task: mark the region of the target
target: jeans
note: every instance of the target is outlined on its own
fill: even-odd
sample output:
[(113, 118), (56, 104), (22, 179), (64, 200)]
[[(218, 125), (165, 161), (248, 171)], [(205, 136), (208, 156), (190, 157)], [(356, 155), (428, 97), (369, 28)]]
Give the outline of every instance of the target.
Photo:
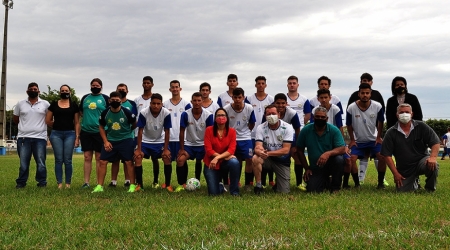
[(47, 183), (46, 179), (47, 177), (47, 172), (45, 163), (46, 159), (46, 145), (47, 143), (45, 139), (29, 138), (19, 138), (17, 141), (17, 150), (20, 160), (19, 176), (16, 180), (17, 185), (21, 186), (25, 186), (29, 176), (29, 171), (31, 156), (32, 155), (35, 160), (36, 164), (36, 174), (35, 179), (38, 183), (38, 185), (45, 186)]
[(73, 170), (72, 159), (74, 147), (75, 139), (75, 131), (62, 131), (52, 130), (50, 137), (50, 139), (54, 153), (55, 159), (55, 171), (56, 179), (58, 184), (62, 183), (62, 179), (63, 173), (62, 166), (64, 162), (65, 182), (66, 184), (70, 184)]
[(208, 193), (210, 195), (218, 195), (224, 192), (223, 186), (218, 184), (222, 178), (222, 172), (226, 171), (230, 173), (230, 184), (229, 186), (231, 195), (239, 195), (239, 189), (238, 184), (240, 177), (240, 169), (239, 162), (236, 158), (232, 158), (227, 161), (225, 160), (221, 162), (219, 170), (210, 169), (205, 164), (204, 169), (204, 175), (207, 183)]

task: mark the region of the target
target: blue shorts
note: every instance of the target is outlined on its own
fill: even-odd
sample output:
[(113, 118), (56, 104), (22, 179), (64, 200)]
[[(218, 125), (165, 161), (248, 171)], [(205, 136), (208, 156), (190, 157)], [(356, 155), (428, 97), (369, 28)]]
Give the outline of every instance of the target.
[(144, 154), (144, 158), (149, 159), (150, 157), (153, 158), (161, 158), (163, 150), (164, 150), (164, 143), (151, 144), (149, 143), (141, 143), (141, 149)]
[(168, 148), (171, 153), (171, 161), (176, 161), (177, 155), (180, 148), (180, 143), (178, 142), (169, 142)]
[(450, 148), (445, 147), (444, 149), (444, 153), (445, 152), (450, 155)]
[(203, 159), (205, 154), (205, 150), (204, 146), (191, 146), (185, 145), (184, 147), (185, 151), (189, 154), (189, 159), (191, 160), (195, 159), (199, 160)]
[(102, 160), (106, 160), (110, 162), (114, 162), (120, 160), (124, 162), (133, 160), (134, 153), (133, 140), (132, 138), (128, 138), (130, 139), (126, 139), (118, 141), (110, 141), (110, 142), (112, 146), (112, 150), (108, 152), (106, 151), (104, 147), (102, 147), (100, 158)]
[(237, 141), (235, 156), (239, 159), (251, 159), (253, 156), (253, 147), (252, 140), (246, 140), (242, 141)]
[(357, 155), (359, 159), (363, 158), (366, 158), (368, 152), (370, 152), (370, 156), (374, 156), (381, 151), (381, 144), (376, 144), (375, 140), (371, 142), (359, 143), (357, 143), (357, 146), (353, 146), (351, 149), (351, 155)]

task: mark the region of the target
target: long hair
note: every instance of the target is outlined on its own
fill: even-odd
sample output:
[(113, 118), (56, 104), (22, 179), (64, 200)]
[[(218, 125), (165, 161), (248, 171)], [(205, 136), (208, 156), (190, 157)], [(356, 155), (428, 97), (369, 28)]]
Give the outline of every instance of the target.
[(402, 81), (405, 85), (405, 89), (407, 94), (407, 82), (405, 78), (400, 76), (396, 76), (392, 81), (391, 86), (391, 90), (393, 95), (395, 96), (397, 95), (395, 91), (395, 86), (397, 81)]
[[(222, 108), (218, 108), (215, 112), (214, 117), (217, 117), (217, 112), (221, 110), (224, 111), (226, 116), (227, 120), (225, 124), (225, 131), (224, 135), (225, 137), (228, 133), (229, 127), (229, 119), (228, 114), (226, 110)], [(214, 119), (213, 131), (213, 135), (216, 137), (218, 137), (218, 132), (217, 134), (218, 126), (215, 120)]]

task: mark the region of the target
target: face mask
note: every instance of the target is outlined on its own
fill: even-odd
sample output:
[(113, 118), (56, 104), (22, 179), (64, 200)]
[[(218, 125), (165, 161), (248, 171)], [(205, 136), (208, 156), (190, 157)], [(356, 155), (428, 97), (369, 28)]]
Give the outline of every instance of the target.
[(101, 88), (91, 88), (91, 92), (94, 94), (99, 94), (101, 92)]
[(266, 118), (267, 122), (271, 125), (273, 125), (277, 124), (279, 120), (278, 115), (270, 115), (266, 116)]
[(121, 106), (121, 102), (113, 101), (111, 101), (110, 104), (111, 107), (115, 109), (116, 109)]
[(317, 119), (315, 120), (314, 121), (315, 126), (319, 128), (324, 128), (322, 127), (326, 126), (327, 122), (327, 120)]
[(395, 90), (396, 93), (399, 94), (405, 94), (407, 91), (405, 87), (397, 87)]
[(404, 124), (407, 124), (411, 119), (411, 114), (407, 113), (403, 113), (399, 114), (399, 121)]
[(123, 91), (119, 91), (120, 95), (121, 93), (122, 98), (125, 98), (127, 96), (127, 92)]
[(62, 99), (69, 99), (70, 97), (70, 93), (60, 93), (61, 100)]
[(225, 117), (217, 117), (216, 119), (216, 123), (219, 125), (225, 125), (227, 121), (227, 118)]
[(34, 98), (38, 97), (39, 93), (34, 91), (27, 91), (27, 93), (30, 98)]

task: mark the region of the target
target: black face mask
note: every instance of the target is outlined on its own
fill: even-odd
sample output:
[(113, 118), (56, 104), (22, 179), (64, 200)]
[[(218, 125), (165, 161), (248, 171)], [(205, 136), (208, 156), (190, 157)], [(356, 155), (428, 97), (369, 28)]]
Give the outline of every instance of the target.
[(101, 92), (101, 88), (91, 88), (91, 92), (94, 94), (99, 94)]
[(127, 96), (127, 92), (123, 91), (119, 91), (120, 95), (121, 93), (122, 98), (125, 98)]
[(113, 101), (111, 101), (110, 104), (111, 107), (115, 109), (116, 109), (121, 106), (121, 102)]
[(317, 119), (315, 119), (314, 122), (315, 126), (319, 128), (324, 128), (322, 127), (326, 126), (327, 122), (327, 120)]
[(31, 98), (35, 98), (38, 97), (39, 93), (34, 91), (27, 91), (27, 95)]
[(60, 93), (61, 100), (62, 99), (69, 99), (70, 97), (70, 93)]
[(405, 87), (398, 87), (395, 89), (395, 93), (399, 94), (403, 94), (407, 93), (407, 91)]

